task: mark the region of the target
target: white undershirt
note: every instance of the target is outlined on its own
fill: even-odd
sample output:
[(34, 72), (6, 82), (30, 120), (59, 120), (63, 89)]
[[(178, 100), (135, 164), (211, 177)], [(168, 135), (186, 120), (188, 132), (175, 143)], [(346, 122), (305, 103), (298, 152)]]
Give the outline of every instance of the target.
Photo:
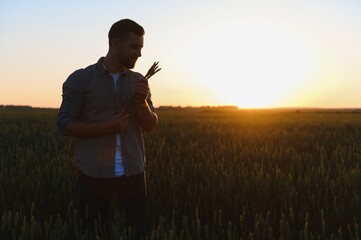
[[(121, 149), (121, 138), (119, 133), (117, 133), (116, 136), (116, 144), (115, 155), (115, 159), (114, 164), (115, 162), (114, 168), (115, 170), (114, 175), (116, 176), (120, 176), (124, 175), (124, 169), (122, 156)], [(113, 78), (114, 84), (114, 88), (116, 92), (117, 95), (117, 81), (119, 78), (120, 74), (111, 74)]]

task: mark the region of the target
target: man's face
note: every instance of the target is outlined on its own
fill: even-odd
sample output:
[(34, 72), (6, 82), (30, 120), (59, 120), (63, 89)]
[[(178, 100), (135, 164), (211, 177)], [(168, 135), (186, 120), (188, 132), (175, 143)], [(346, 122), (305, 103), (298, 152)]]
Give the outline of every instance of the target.
[(135, 68), (134, 67), (136, 62), (139, 57), (141, 57), (141, 50), (143, 47), (143, 37), (139, 36), (132, 32), (130, 32), (128, 36), (129, 37), (122, 41), (119, 41), (116, 48), (117, 54), (117, 58), (120, 63), (125, 67), (129, 69)]

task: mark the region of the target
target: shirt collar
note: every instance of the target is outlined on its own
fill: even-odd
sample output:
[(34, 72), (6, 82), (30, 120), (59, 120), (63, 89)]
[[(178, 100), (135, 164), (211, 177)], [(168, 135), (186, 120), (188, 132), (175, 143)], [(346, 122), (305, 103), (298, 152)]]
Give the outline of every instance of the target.
[[(104, 63), (104, 61), (105, 57), (102, 57), (98, 60), (97, 64), (99, 68), (100, 69), (102, 74), (110, 74), (110, 73), (106, 67)], [(125, 71), (120, 74), (123, 75), (124, 75), (128, 73), (129, 71), (129, 69), (126, 69)]]

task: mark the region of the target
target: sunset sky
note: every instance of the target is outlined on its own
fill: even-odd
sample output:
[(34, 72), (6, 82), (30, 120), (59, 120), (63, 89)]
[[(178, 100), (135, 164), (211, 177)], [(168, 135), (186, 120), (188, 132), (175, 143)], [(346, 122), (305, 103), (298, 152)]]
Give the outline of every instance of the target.
[(80, 1), (0, 0), (0, 105), (25, 105), (58, 108), (61, 102), (61, 87), (66, 78), (74, 71), (94, 63), (108, 52), (107, 36), (110, 26), (116, 21), (123, 18), (131, 18), (143, 26), (146, 32), (143, 53), (134, 70), (144, 74), (154, 61), (158, 61), (162, 70), (149, 80), (155, 106), (169, 105), (178, 106), (235, 105), (241, 108), (266, 107), (312, 107), (335, 108), (361, 108), (361, 1), (336, 0), (270, 1), (216, 0), (142, 1), (98, 1), (94, 0)]

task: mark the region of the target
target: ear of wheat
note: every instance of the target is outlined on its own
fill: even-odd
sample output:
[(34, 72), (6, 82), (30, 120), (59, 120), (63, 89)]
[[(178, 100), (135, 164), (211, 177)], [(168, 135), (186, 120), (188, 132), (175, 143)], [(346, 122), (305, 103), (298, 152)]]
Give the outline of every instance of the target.
[(162, 69), (158, 67), (158, 63), (160, 62), (154, 62), (153, 64), (148, 71), (145, 76), (146, 81), (147, 80), (151, 77), (156, 73), (160, 71)]

